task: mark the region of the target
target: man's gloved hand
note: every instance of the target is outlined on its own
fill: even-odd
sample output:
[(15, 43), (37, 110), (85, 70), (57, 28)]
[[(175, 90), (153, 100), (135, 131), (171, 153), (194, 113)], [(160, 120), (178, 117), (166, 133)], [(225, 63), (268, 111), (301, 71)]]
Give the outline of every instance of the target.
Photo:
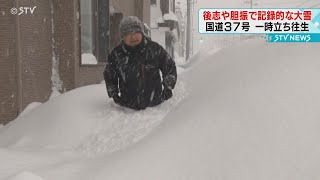
[(115, 95), (112, 97), (115, 103), (119, 105), (122, 105), (122, 100), (120, 96), (119, 95)]
[(172, 92), (173, 91), (169, 89), (165, 89), (162, 91), (161, 98), (163, 101), (166, 100), (170, 99), (173, 95)]

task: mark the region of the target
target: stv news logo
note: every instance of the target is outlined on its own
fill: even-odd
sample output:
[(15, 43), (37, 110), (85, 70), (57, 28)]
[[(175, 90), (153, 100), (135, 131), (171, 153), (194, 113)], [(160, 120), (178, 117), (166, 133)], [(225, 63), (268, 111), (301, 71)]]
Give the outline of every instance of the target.
[(20, 7), (16, 8), (16, 7), (11, 8), (10, 12), (11, 12), (12, 15), (20, 15), (18, 16), (23, 15), (33, 14), (36, 8), (36, 6), (33, 7)]

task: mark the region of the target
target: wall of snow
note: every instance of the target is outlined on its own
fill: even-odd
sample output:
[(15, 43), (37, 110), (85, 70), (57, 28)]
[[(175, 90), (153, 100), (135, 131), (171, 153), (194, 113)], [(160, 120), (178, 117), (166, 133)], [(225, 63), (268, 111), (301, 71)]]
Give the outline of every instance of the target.
[(169, 114), (161, 127), (141, 143), (105, 159), (105, 166), (95, 178), (100, 179), (106, 178), (116, 180), (161, 179), (207, 179), (254, 180), (319, 179), (320, 155), (320, 144), (318, 143), (320, 135), (319, 111), (320, 103), (320, 83), (320, 63), (317, 58), (318, 54), (319, 44), (268, 44), (262, 41), (258, 42), (251, 42), (233, 47), (219, 52), (199, 64), (188, 72), (186, 79), (188, 83), (187, 89), (191, 90), (190, 97), (185, 101), (173, 112)]

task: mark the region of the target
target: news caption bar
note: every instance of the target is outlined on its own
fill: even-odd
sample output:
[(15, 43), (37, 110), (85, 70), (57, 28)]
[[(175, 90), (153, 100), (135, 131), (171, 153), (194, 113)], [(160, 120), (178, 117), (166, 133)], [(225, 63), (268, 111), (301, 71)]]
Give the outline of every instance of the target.
[(305, 9), (301, 8), (297, 9), (278, 9), (274, 8), (268, 9), (261, 9), (257, 8), (251, 9), (219, 9), (207, 8), (205, 9), (199, 9), (199, 33), (204, 34), (261, 34), (267, 42), (320, 42), (320, 8), (315, 8)]

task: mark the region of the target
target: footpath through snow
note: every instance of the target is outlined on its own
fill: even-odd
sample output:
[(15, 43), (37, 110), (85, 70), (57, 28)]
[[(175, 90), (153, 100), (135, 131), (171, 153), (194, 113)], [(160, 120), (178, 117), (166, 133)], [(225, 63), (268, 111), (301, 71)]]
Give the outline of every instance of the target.
[(148, 108), (144, 111), (136, 111), (121, 107), (113, 103), (111, 99), (107, 98), (106, 89), (104, 84), (92, 85), (76, 89), (66, 93), (34, 109), (28, 111), (6, 126), (1, 128), (0, 137), (0, 147), (19, 148), (58, 150), (72, 150), (82, 152), (92, 156), (98, 153), (104, 153), (116, 151), (138, 141), (151, 131), (155, 127), (159, 124), (166, 114), (176, 107), (179, 102), (186, 96), (186, 91), (183, 83), (180, 79), (174, 92), (176, 94), (173, 98), (157, 107)]

